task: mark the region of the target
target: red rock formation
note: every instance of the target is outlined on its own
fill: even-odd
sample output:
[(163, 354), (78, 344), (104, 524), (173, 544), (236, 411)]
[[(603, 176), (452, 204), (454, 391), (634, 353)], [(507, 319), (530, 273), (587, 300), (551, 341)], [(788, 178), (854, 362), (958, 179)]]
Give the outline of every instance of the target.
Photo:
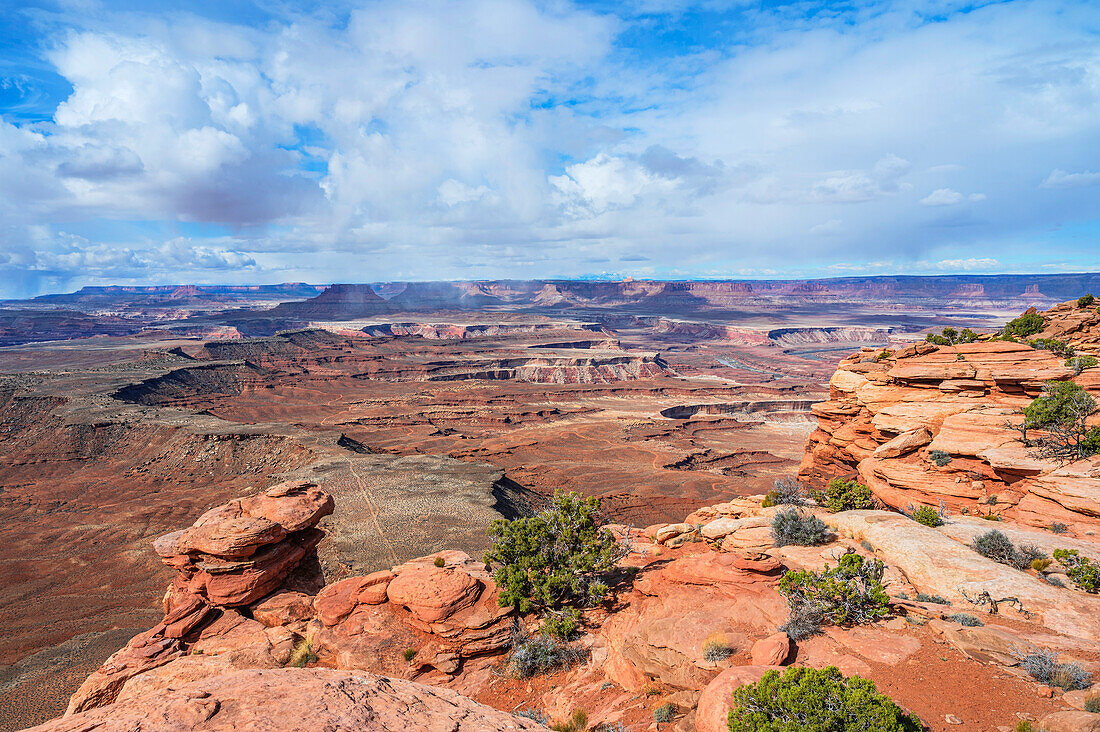
[(541, 724), (484, 706), (450, 690), (364, 673), (322, 669), (270, 669), (229, 672), (215, 661), (206, 661), (196, 680), (149, 691), (104, 708), (79, 713), (32, 728), (36, 732), (81, 732), (94, 729), (163, 732), (262, 729), (274, 732), (314, 730), (370, 730), (374, 732), (403, 732), (407, 730), (447, 730), (453, 732), (514, 732), (518, 730), (547, 730)]
[[(1078, 532), (1100, 528), (1100, 460), (1092, 459), (1066, 464), (1037, 458), (1020, 442), (1011, 424), (1022, 421), (1022, 412), (1047, 381), (1071, 379), (1100, 397), (1100, 373), (1090, 368), (1077, 376), (1064, 357), (1020, 343), (990, 340), (952, 346), (917, 343), (889, 354), (867, 349), (842, 361), (830, 382), (830, 400), (812, 406), (820, 426), (810, 437), (801, 469), (802, 478), (817, 486), (837, 476), (857, 476), (885, 505), (900, 509), (911, 505), (945, 505), (953, 511), (996, 512), (1009, 519), (1036, 526), (1049, 526), (1052, 521), (1067, 523)], [(1068, 302), (1044, 313), (1044, 329), (1037, 337), (1068, 339), (1084, 352), (1100, 343), (1100, 313)], [(939, 466), (929, 458), (932, 451), (947, 452), (951, 460)]]
[(112, 703), (127, 680), (184, 655), (200, 637), (202, 629), (212, 621), (223, 624), (229, 630), (236, 626), (228, 620), (241, 617), (226, 608), (247, 605), (275, 590), (324, 535), (313, 526), (333, 509), (332, 497), (312, 484), (301, 480), (276, 485), (262, 494), (232, 501), (204, 513), (191, 528), (165, 535), (153, 544), (165, 564), (178, 571), (164, 598), (165, 617), (158, 625), (135, 637), (91, 675), (70, 700), (67, 715)]

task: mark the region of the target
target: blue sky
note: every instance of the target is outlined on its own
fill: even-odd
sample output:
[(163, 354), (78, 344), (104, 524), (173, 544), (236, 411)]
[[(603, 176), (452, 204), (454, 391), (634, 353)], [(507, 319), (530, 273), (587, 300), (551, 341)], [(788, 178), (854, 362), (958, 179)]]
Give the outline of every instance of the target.
[(106, 283), (249, 282), (588, 276), (767, 278), (906, 273), (1100, 270), (1100, 6), (1095, 2), (902, 0), (895, 2), (587, 2), (500, 0), (302, 3), (267, 0), (210, 3), (19, 0), (0, 6), (0, 296), (22, 296)]

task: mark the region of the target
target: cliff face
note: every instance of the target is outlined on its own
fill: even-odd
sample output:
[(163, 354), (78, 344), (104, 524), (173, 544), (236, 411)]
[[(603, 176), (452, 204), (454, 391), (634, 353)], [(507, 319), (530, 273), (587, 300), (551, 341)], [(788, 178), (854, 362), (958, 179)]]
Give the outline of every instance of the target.
[[(891, 508), (944, 503), (952, 512), (993, 513), (1020, 523), (1046, 527), (1058, 520), (1078, 533), (1100, 528), (1100, 457), (1066, 463), (1039, 459), (1022, 443), (1012, 425), (1022, 422), (1022, 410), (1040, 393), (1046, 381), (1071, 379), (1100, 398), (1100, 370), (1091, 367), (1076, 375), (1064, 357), (1020, 343), (988, 340), (949, 347), (919, 342), (890, 354), (867, 349), (842, 361), (830, 382), (830, 400), (812, 406), (820, 424), (809, 440), (800, 473), (805, 481), (818, 486), (837, 476), (854, 476), (871, 487), (878, 499)], [(1043, 330), (1030, 338), (1057, 338), (1073, 346), (1080, 353), (1095, 352), (1100, 341), (1100, 316), (1094, 307), (1079, 307), (1072, 301), (1043, 312)]]

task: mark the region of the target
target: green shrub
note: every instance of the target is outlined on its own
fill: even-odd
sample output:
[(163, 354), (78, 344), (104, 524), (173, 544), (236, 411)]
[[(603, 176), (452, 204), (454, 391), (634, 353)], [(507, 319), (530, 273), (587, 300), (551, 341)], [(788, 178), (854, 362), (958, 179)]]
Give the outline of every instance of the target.
[(836, 568), (825, 567), (821, 572), (803, 570), (786, 572), (779, 582), (779, 591), (787, 600), (790, 610), (790, 618), (783, 629), (795, 640), (813, 634), (822, 625), (850, 625), (867, 623), (887, 615), (889, 599), (882, 583), (885, 564), (879, 559), (865, 559), (860, 555), (852, 553), (841, 557)]
[(1058, 549), (1053, 552), (1055, 558), (1066, 568), (1067, 574), (1077, 587), (1088, 592), (1094, 593), (1100, 590), (1100, 565), (1087, 557), (1081, 556), (1077, 550)]
[(1042, 330), (1043, 326), (1043, 317), (1035, 311), (1030, 313), (1026, 313), (1008, 322), (1002, 331), (1004, 335), (1008, 336), (1025, 337), (1035, 334)]
[(1029, 345), (1036, 350), (1046, 350), (1056, 355), (1066, 358), (1072, 357), (1074, 354), (1073, 348), (1063, 341), (1053, 338), (1047, 338), (1045, 339), (1037, 339), (1029, 341)]
[[(1067, 460), (1077, 460), (1100, 452), (1100, 427), (1091, 427), (1085, 422), (1098, 408), (1094, 398), (1079, 385), (1071, 381), (1050, 381), (1044, 385), (1043, 394), (1032, 401), (1024, 410), (1024, 419), (1019, 428), (1023, 441), (1036, 449), (1040, 457)], [(1034, 429), (1043, 430), (1042, 435), (1036, 440), (1028, 440), (1028, 432)]]
[(1049, 525), (1049, 530), (1053, 533), (1058, 534), (1062, 534), (1067, 533), (1069, 528), (1067, 524), (1058, 521), (1054, 521)]
[(417, 648), (409, 647), (404, 650), (403, 655), (405, 661), (410, 662), (414, 659), (418, 652)]
[(969, 328), (965, 328), (960, 332), (951, 327), (946, 327), (941, 330), (942, 335), (938, 335), (930, 333), (926, 335), (926, 341), (938, 345), (948, 346), (963, 343), (970, 343), (977, 340), (978, 334)]
[(845, 678), (835, 666), (822, 669), (794, 667), (781, 672), (769, 669), (758, 683), (741, 686), (733, 693), (733, 704), (728, 717), (728, 729), (732, 732), (797, 732), (805, 729), (814, 732), (847, 732), (854, 729), (863, 732), (919, 732), (923, 726), (918, 718), (906, 713), (887, 696), (880, 694), (872, 681), (856, 676)]
[(1095, 298), (1093, 294), (1089, 293), (1077, 299), (1077, 308), (1085, 308), (1091, 306), (1095, 302)]
[(1087, 698), (1084, 703), (1084, 711), (1091, 713), (1100, 713), (1100, 695)]
[(433, 560), (433, 565), (438, 568), (441, 568), (445, 566), (445, 562), (444, 557), (438, 556)]
[(1033, 726), (1030, 721), (1025, 720), (1021, 720), (1016, 723), (1015, 729), (1014, 727), (1015, 732), (1036, 732)]
[(675, 706), (670, 702), (666, 702), (655, 708), (653, 714), (653, 718), (656, 723), (668, 723), (673, 721), (675, 714)]
[(565, 608), (557, 611), (550, 610), (546, 613), (542, 620), (541, 632), (563, 640), (568, 640), (576, 633), (580, 619), (580, 611), (574, 608)]
[(1051, 381), (1044, 385), (1043, 394), (1032, 401), (1024, 410), (1024, 426), (1028, 429), (1040, 429), (1056, 425), (1070, 426), (1083, 415), (1088, 416), (1097, 410), (1097, 403), (1090, 394), (1079, 385), (1071, 381)]
[(1075, 375), (1080, 375), (1085, 369), (1097, 367), (1098, 363), (1097, 357), (1093, 355), (1076, 355), (1069, 358), (1065, 361), (1065, 366), (1074, 369)]
[(939, 467), (943, 467), (949, 464), (952, 460), (951, 455), (942, 450), (934, 450), (928, 450), (928, 456), (929, 460)]
[(779, 510), (773, 517), (771, 524), (771, 532), (775, 546), (780, 547), (789, 545), (814, 546), (825, 542), (829, 534), (828, 528), (823, 521), (811, 514), (805, 514), (797, 509)]
[(813, 496), (819, 504), (828, 508), (831, 512), (835, 513), (846, 510), (871, 509), (875, 507), (872, 491), (869, 487), (853, 479), (835, 478), (830, 480), (825, 491), (816, 491)]
[(946, 619), (968, 627), (980, 627), (984, 625), (982, 621), (973, 615), (966, 613), (956, 613), (946, 616)]
[(1045, 554), (1036, 547), (1028, 545), (1017, 548), (1005, 534), (998, 530), (993, 529), (975, 538), (972, 545), (973, 549), (981, 555), (1000, 563), (1022, 570), (1029, 568), (1035, 560), (1045, 558)]
[(915, 521), (926, 526), (933, 527), (937, 527), (943, 525), (943, 521), (944, 513), (942, 509), (938, 509), (925, 505), (912, 510), (909, 515)]
[(586, 498), (572, 492), (557, 492), (549, 508), (531, 517), (511, 521), (500, 519), (493, 521), (488, 531), (493, 544), (485, 556), (486, 565), (498, 565), (493, 575), (500, 589), (499, 601), (502, 606), (513, 605), (522, 613), (535, 608), (556, 608), (566, 604), (590, 605), (603, 599), (609, 588), (599, 578), (612, 569), (619, 554), (619, 548), (611, 533), (597, 524), (600, 502), (596, 497)]

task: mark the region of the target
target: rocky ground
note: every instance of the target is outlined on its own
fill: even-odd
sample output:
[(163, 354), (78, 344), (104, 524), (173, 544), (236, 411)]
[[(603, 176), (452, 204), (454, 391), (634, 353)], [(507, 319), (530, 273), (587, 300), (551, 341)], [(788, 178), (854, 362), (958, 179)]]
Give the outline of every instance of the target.
[[(957, 364), (963, 347), (905, 354), (890, 334), (626, 318), (617, 326), (525, 316), (463, 320), (344, 322), (276, 337), (227, 341), (116, 339), (110, 349), (42, 349), (50, 369), (40, 370), (28, 349), (0, 351), (20, 372), (4, 378), (0, 452), (0, 537), (12, 547), (0, 578), (0, 618), (10, 630), (0, 647), (0, 719), (11, 729), (57, 715), (70, 691), (126, 637), (156, 622), (152, 602), (172, 576), (151, 551), (152, 540), (235, 496), (255, 501), (285, 478), (321, 485), (338, 510), (314, 523), (324, 537), (295, 526), (248, 528), (244, 547), (192, 546), (164, 557), (189, 580), (167, 595), (163, 625), (141, 634), (91, 679), (113, 678), (88, 704), (141, 694), (242, 669), (279, 669), (302, 637), (316, 642), (317, 667), (362, 670), (454, 689), (496, 709), (538, 708), (558, 720), (582, 703), (593, 721), (620, 721), (635, 729), (651, 725), (654, 705), (672, 700), (681, 730), (719, 717), (730, 686), (780, 662), (836, 665), (865, 674), (939, 730), (956, 717), (975, 730), (1014, 724), (1016, 712), (1036, 718), (1071, 705), (1021, 677), (1008, 658), (989, 666), (989, 630), (958, 630), (938, 617), (943, 609), (900, 602), (891, 622), (856, 632), (830, 632), (774, 658), (786, 609), (774, 587), (783, 568), (817, 567), (844, 551), (873, 552), (895, 566), (896, 593), (936, 593), (973, 612), (959, 588), (1010, 587), (1023, 596), (1029, 617), (1006, 608), (984, 626), (1093, 663), (1090, 597), (1024, 573), (1005, 575), (966, 547), (983, 519), (960, 516), (964, 502), (950, 504), (955, 518), (932, 534), (895, 513), (837, 515), (835, 542), (811, 551), (770, 548), (767, 508), (729, 498), (761, 492), (800, 463), (809, 479), (856, 472), (879, 446), (918, 430), (875, 426), (874, 399), (838, 416), (831, 404), (872, 391), (835, 375), (806, 458), (801, 446), (814, 427), (809, 411), (834, 367), (832, 350), (880, 336), (892, 356), (870, 363), (883, 345), (844, 362), (841, 371), (894, 390), (923, 389), (898, 399), (930, 411), (929, 402), (1012, 410), (1055, 365), (1017, 377), (1050, 354), (973, 343), (974, 375), (957, 378), (890, 375), (898, 365)], [(556, 676), (521, 682), (499, 674), (514, 618), (496, 608), (493, 583), (477, 561), (490, 519), (535, 511), (557, 486), (598, 495), (635, 546), (613, 601), (589, 617), (589, 663)], [(1070, 533), (1057, 540), (1090, 545), (1088, 468), (1069, 466), (1024, 475), (1028, 495), (1078, 469)], [(1010, 490), (1006, 479), (996, 511), (1034, 542), (1053, 540), (1039, 519), (1051, 501), (1023, 511)], [(739, 651), (726, 663), (701, 663), (700, 645), (710, 632), (727, 633)], [(971, 496), (985, 487), (958, 450), (948, 492)], [(935, 693), (943, 679), (978, 679), (992, 702)], [(937, 439), (944, 423), (901, 410), (897, 427), (916, 423)], [(298, 547), (269, 568), (251, 557), (290, 541)], [(822, 434), (854, 414), (851, 440)], [(887, 506), (896, 484), (870, 483)], [(275, 673), (262, 679), (271, 689), (297, 682)], [(896, 463), (920, 459), (922, 445), (897, 455)], [(958, 569), (935, 574), (943, 555)], [(236, 540), (239, 525), (213, 538)], [(234, 576), (248, 575), (243, 596)]]

